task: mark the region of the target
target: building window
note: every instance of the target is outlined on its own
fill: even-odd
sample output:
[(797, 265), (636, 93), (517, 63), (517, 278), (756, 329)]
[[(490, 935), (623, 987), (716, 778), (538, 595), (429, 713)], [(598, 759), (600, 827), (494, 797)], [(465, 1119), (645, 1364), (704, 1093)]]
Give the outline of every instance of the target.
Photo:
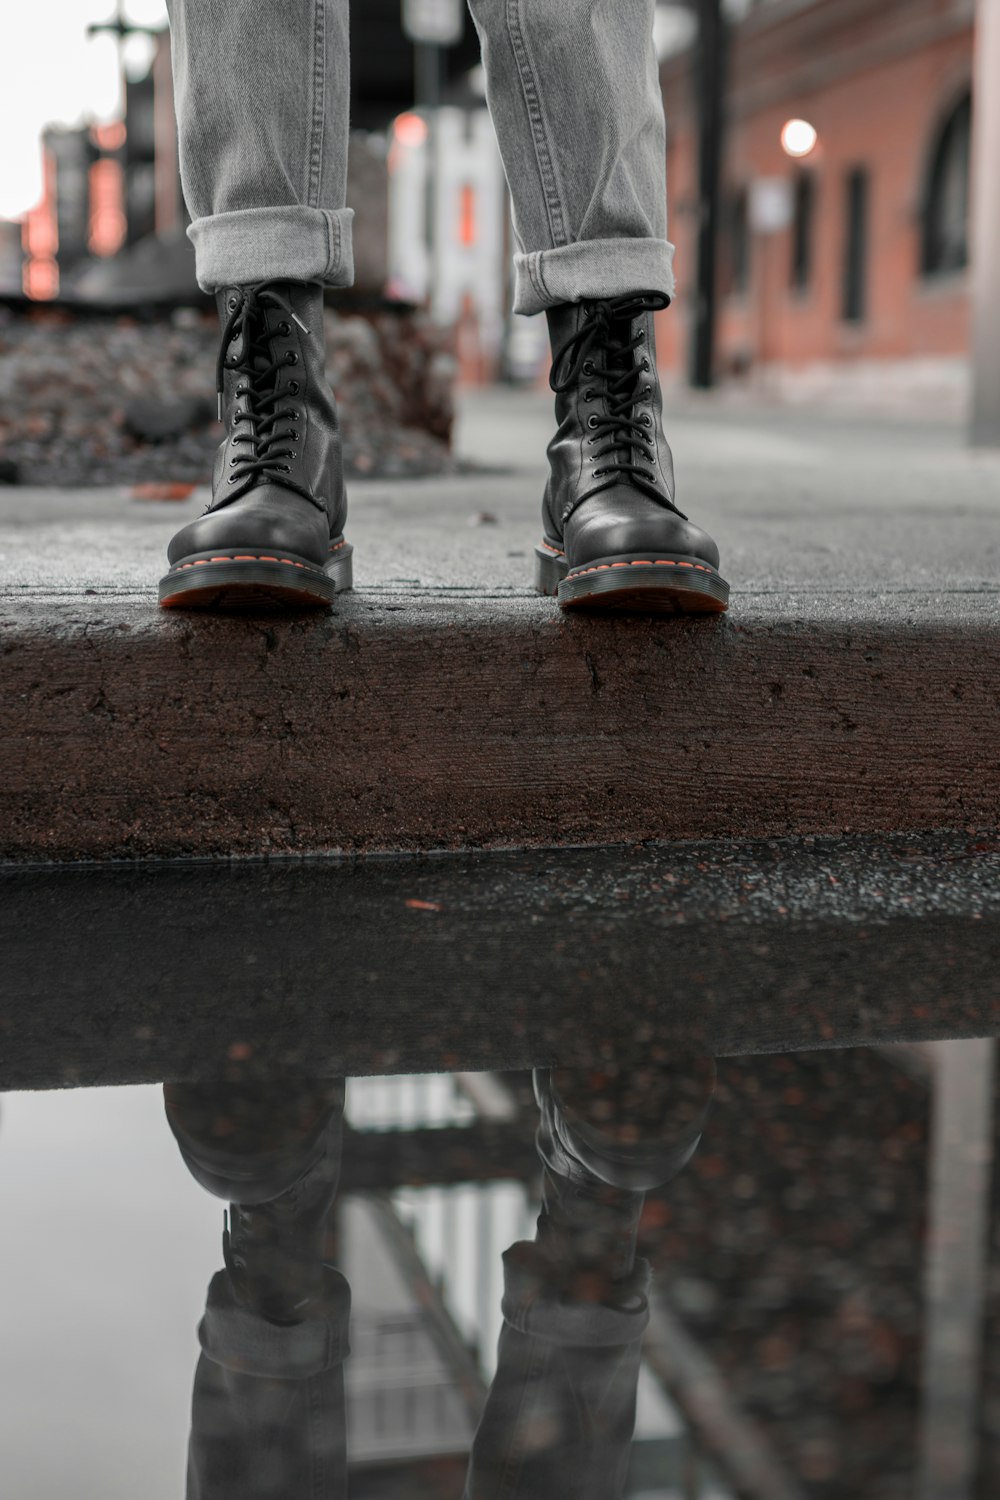
[(803, 171), (797, 177), (794, 185), (791, 245), (791, 285), (793, 290), (804, 293), (809, 287), (812, 269), (813, 227), (816, 194), (814, 177), (811, 172)]
[(845, 182), (845, 228), (842, 303), (842, 318), (848, 322), (863, 322), (867, 311), (867, 263), (869, 175), (867, 167), (855, 167), (848, 172)]
[(939, 128), (930, 161), (923, 210), (921, 269), (926, 276), (960, 271), (968, 265), (968, 237), (971, 128), (971, 95), (967, 93), (950, 110)]
[(749, 288), (750, 250), (748, 190), (744, 187), (734, 191), (729, 200), (727, 214), (727, 266), (726, 289), (730, 295), (744, 295)]

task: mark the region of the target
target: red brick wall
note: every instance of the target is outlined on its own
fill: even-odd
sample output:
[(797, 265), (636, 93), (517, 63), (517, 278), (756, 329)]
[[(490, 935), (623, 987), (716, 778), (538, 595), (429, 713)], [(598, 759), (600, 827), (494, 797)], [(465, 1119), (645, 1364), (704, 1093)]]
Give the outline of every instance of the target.
[[(920, 276), (921, 212), (929, 156), (944, 114), (969, 84), (973, 38), (970, 26), (948, 26), (939, 0), (907, 0), (910, 28), (901, 28), (899, 3), (868, 8), (863, 43), (851, 0), (823, 0), (812, 11), (813, 38), (804, 37), (802, 15), (733, 40), (726, 173), (728, 190), (762, 176), (794, 176), (799, 168), (780, 149), (780, 129), (787, 118), (802, 115), (819, 130), (819, 145), (807, 161), (816, 179), (811, 286), (804, 294), (791, 288), (791, 232), (751, 237), (749, 289), (745, 296), (722, 296), (718, 350), (723, 371), (741, 357), (793, 365), (855, 357), (897, 359), (918, 356), (956, 356), (966, 352), (969, 334), (965, 276), (926, 279)], [(668, 176), (671, 237), (677, 246), (678, 302), (663, 322), (661, 361), (682, 371), (687, 357), (697, 212), (695, 144), (686, 59), (676, 59), (664, 71), (664, 93), (669, 127)], [(862, 164), (869, 170), (868, 315), (861, 325), (843, 323), (841, 313), (847, 171)]]

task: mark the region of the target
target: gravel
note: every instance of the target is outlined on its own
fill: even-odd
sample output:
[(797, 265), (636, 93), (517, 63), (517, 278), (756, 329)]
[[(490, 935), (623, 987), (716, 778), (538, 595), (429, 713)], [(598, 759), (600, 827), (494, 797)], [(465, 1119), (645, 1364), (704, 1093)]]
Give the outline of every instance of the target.
[[(156, 319), (82, 314), (59, 308), (24, 311), (0, 307), (0, 484), (91, 486), (115, 484), (207, 484), (221, 429), (215, 421), (214, 373), (219, 333), (214, 314), (184, 308)], [(455, 365), (451, 331), (437, 327), (420, 310), (383, 308), (363, 313), (326, 311), (327, 363), (341, 413), (347, 476), (397, 478), (454, 472), (460, 467), (450, 451)]]

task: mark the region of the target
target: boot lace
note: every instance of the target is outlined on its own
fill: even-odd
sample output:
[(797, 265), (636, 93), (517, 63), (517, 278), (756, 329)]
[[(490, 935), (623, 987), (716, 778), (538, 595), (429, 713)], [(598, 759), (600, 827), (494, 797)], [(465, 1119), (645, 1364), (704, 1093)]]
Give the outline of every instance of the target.
[[(642, 329), (633, 337), (627, 336), (631, 320), (641, 313), (666, 309), (670, 299), (663, 293), (649, 292), (593, 301), (589, 318), (553, 355), (550, 388), (557, 394), (570, 390), (582, 377), (600, 383), (600, 394), (604, 396), (606, 411), (588, 416), (589, 444), (598, 446), (593, 458), (604, 461), (592, 470), (592, 478), (639, 480), (656, 487), (656, 473), (648, 466), (656, 462), (651, 416), (647, 413), (635, 414), (635, 407), (652, 389), (646, 378), (650, 365), (648, 358), (636, 361), (634, 354), (646, 337)], [(584, 401), (594, 400), (599, 391), (588, 385), (583, 392)], [(675, 509), (670, 499), (655, 488), (655, 498)]]
[[(239, 423), (248, 423), (250, 430), (234, 432), (230, 444), (247, 443), (249, 450), (230, 459), (233, 471), (227, 479), (230, 486), (257, 477), (266, 477), (298, 492), (322, 510), (324, 504), (292, 477), (288, 460), (296, 457), (297, 430), (288, 424), (300, 419), (296, 407), (284, 404), (298, 390), (295, 381), (283, 388), (279, 383), (279, 371), (298, 362), (297, 354), (290, 350), (276, 357), (271, 346), (275, 339), (287, 336), (291, 328), (285, 319), (268, 328), (262, 313), (269, 307), (281, 311), (308, 335), (310, 331), (274, 286), (266, 283), (235, 289), (235, 300), (222, 332), (215, 372), (219, 419), (222, 419), (225, 370), (238, 372), (241, 379), (236, 387), (234, 416)], [(230, 346), (242, 339), (241, 355), (229, 358)]]

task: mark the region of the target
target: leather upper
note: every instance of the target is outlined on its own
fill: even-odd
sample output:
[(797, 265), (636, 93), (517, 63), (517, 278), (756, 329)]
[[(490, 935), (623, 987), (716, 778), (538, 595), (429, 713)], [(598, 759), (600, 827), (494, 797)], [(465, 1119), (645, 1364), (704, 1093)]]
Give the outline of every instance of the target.
[[(571, 387), (555, 394), (556, 432), (548, 446), (550, 469), (543, 501), (543, 522), (547, 538), (563, 547), (571, 569), (604, 558), (645, 552), (678, 554), (700, 558), (714, 568), (719, 564), (719, 550), (710, 536), (676, 509), (672, 454), (663, 431), (661, 391), (656, 368), (654, 314), (650, 309), (634, 315), (621, 330), (624, 340), (639, 339), (633, 358), (642, 371), (631, 414), (647, 432), (644, 444), (635, 443), (632, 457), (647, 475), (600, 474), (602, 441), (588, 424), (592, 418), (607, 414), (610, 406), (604, 382), (592, 372), (595, 361), (585, 361)], [(552, 307), (546, 312), (553, 355), (592, 317), (591, 304), (584, 302)]]
[[(255, 314), (274, 335), (268, 342), (268, 359), (280, 363), (270, 388), (282, 392), (273, 409), (289, 413), (275, 429), (295, 435), (281, 444), (280, 463), (263, 472), (241, 473), (258, 448), (253, 439), (262, 422), (254, 416), (254, 402), (248, 395), (243, 336), (235, 339), (224, 353), (222, 416), (225, 432), (213, 462), (213, 500), (204, 514), (177, 533), (167, 549), (170, 564), (190, 555), (237, 547), (290, 553), (322, 566), (327, 560), (331, 539), (342, 535), (347, 511), (339, 421), (333, 395), (326, 377), (322, 287), (314, 283), (270, 282), (306, 329), (263, 296)], [(240, 288), (230, 287), (216, 294), (222, 325), (239, 309)]]

